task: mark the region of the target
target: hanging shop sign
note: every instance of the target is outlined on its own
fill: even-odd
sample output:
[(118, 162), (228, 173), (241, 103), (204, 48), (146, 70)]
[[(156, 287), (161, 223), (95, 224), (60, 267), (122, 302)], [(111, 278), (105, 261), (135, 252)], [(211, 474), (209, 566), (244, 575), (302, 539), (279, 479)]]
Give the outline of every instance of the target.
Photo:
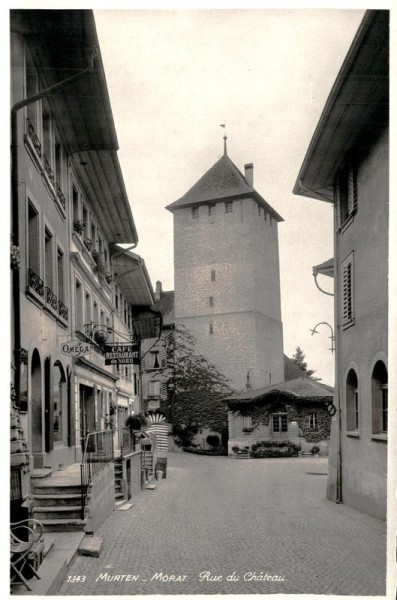
[(112, 365), (139, 364), (140, 346), (139, 344), (117, 344), (119, 345), (113, 344), (115, 345), (105, 345), (104, 349), (105, 351), (105, 365)]
[(66, 355), (76, 358), (86, 355), (90, 353), (91, 348), (89, 343), (82, 342), (77, 339), (62, 343), (61, 348), (61, 352)]

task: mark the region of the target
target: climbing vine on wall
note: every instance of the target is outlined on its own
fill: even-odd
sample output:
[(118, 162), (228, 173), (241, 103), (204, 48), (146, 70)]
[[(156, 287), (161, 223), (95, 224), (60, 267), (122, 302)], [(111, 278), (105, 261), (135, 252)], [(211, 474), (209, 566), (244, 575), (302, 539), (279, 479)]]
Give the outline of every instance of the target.
[[(309, 443), (315, 443), (327, 438), (330, 434), (331, 418), (324, 404), (320, 402), (301, 402), (297, 404), (278, 398), (276, 398), (264, 404), (260, 402), (255, 402), (243, 404), (233, 404), (233, 410), (243, 416), (247, 415), (251, 416), (253, 428), (257, 427), (261, 424), (269, 426), (272, 413), (280, 412), (287, 413), (288, 422), (295, 421), (297, 422), (301, 436)], [(313, 411), (316, 415), (316, 429), (311, 428), (309, 416)]]
[(211, 363), (204, 356), (197, 352), (196, 341), (193, 335), (183, 326), (177, 326), (165, 340), (166, 356), (162, 370), (162, 374), (167, 386), (167, 398), (162, 399), (160, 406), (168, 421), (173, 423), (175, 432), (187, 442), (191, 434), (197, 433), (200, 428), (206, 428), (221, 433), (227, 428), (227, 405), (223, 400), (232, 390), (226, 377)]

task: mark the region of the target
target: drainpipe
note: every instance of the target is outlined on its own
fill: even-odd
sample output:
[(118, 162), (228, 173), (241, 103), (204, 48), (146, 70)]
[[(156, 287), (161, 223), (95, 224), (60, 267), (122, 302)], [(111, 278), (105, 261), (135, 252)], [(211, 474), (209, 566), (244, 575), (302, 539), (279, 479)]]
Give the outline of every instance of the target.
[(335, 384), (335, 388), (337, 392), (338, 429), (337, 450), (337, 478), (336, 503), (342, 503), (343, 499), (342, 488), (342, 423), (341, 396), (340, 351), (341, 346), (340, 341), (339, 314), (340, 291), (339, 268), (339, 254), (337, 225), (337, 208), (335, 203), (334, 208), (334, 253), (335, 259), (334, 263), (335, 277), (335, 290), (334, 313), (335, 345), (335, 363), (336, 367), (335, 372), (336, 379)]
[[(45, 97), (55, 94), (66, 86), (93, 71), (94, 67), (94, 60), (97, 53), (95, 46), (91, 55), (88, 59), (88, 65), (85, 69), (66, 79), (45, 89), (38, 93), (14, 104), (11, 110), (11, 196), (12, 218), (12, 243), (19, 248), (19, 217), (18, 178), (19, 173), (18, 154), (18, 112), (23, 108)], [(21, 348), (21, 326), (20, 303), (20, 278), (19, 269), (14, 269), (12, 278), (14, 317), (13, 321), (15, 374), (14, 377), (15, 395), (18, 405), (20, 400), (21, 380), (20, 358)]]

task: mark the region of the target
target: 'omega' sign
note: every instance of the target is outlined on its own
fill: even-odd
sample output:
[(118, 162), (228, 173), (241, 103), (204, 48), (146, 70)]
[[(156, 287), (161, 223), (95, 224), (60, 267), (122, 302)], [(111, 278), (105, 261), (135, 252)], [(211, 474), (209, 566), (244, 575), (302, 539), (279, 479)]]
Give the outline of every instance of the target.
[(79, 340), (71, 340), (73, 341), (66, 342), (61, 345), (61, 352), (66, 355), (70, 356), (74, 358), (84, 356), (90, 353), (90, 344), (82, 342)]

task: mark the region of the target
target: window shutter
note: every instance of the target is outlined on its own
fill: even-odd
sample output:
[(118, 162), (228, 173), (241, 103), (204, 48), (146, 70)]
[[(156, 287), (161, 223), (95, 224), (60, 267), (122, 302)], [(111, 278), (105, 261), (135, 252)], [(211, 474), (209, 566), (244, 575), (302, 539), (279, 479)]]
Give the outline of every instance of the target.
[(352, 320), (352, 263), (348, 262), (343, 268), (343, 272), (342, 276), (343, 280), (342, 282), (343, 288), (343, 321), (344, 323)]
[(349, 164), (348, 181), (348, 209), (349, 215), (353, 215), (357, 209), (357, 181), (355, 169), (352, 163)]
[(48, 452), (52, 451), (54, 446), (53, 423), (53, 412), (54, 414), (53, 405), (53, 376), (51, 364), (51, 355), (45, 359), (45, 451)]
[(336, 210), (336, 215), (337, 227), (339, 230), (342, 224), (341, 219), (341, 214), (340, 195), (339, 174), (338, 174), (335, 179), (334, 184), (334, 199)]

